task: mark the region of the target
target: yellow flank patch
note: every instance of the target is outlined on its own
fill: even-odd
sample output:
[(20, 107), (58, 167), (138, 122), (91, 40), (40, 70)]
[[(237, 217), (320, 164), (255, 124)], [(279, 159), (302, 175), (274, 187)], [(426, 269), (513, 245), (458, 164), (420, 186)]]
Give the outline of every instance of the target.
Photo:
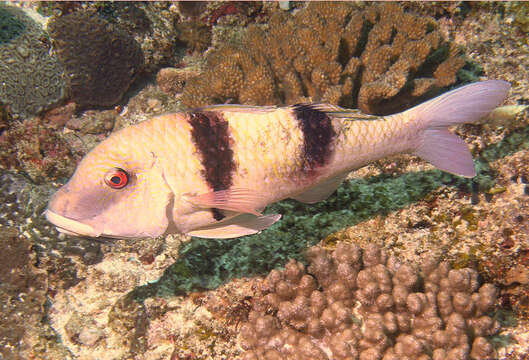
[(297, 121), (291, 114), (290, 109), (277, 109), (278, 110), (263, 113), (224, 112), (223, 116), (229, 122), (231, 135), (233, 140), (232, 148), (236, 165), (236, 173), (233, 179), (236, 186), (248, 186), (262, 182), (265, 178), (270, 184), (283, 181), (293, 176), (296, 172), (300, 170), (303, 140), (303, 135)]

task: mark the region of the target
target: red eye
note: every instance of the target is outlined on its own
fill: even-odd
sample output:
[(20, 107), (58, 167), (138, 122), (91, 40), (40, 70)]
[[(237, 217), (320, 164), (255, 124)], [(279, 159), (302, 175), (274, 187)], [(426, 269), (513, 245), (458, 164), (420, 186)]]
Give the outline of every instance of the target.
[(129, 178), (129, 177), (126, 171), (120, 168), (115, 168), (111, 170), (105, 175), (104, 182), (110, 187), (114, 189), (120, 189), (124, 187), (128, 184)]

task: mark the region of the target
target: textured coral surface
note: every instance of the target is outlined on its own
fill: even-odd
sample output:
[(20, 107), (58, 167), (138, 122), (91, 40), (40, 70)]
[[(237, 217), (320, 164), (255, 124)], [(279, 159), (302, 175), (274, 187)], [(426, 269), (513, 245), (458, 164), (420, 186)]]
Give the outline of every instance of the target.
[(0, 105), (6, 105), (13, 117), (23, 117), (35, 115), (60, 101), (65, 96), (65, 83), (62, 77), (62, 68), (56, 59), (49, 54), (49, 45), (46, 34), (38, 23), (25, 14), (22, 10), (12, 6), (0, 4)]
[(254, 299), (254, 306), (248, 317), (249, 321), (241, 327), (242, 346), (248, 350), (243, 359), (392, 359), (465, 359), (496, 359), (495, 350), (486, 338), (497, 333), (501, 325), (486, 314), (493, 310), (498, 290), (491, 284), (479, 285), (477, 271), (466, 268), (454, 271), (447, 263), (436, 264), (429, 257), (419, 271), (389, 256), (376, 245), (370, 245), (362, 251), (358, 246), (338, 242), (335, 251), (328, 253), (320, 247), (310, 248), (307, 253), (309, 264), (306, 270), (302, 263), (291, 260), (282, 271), (274, 270), (267, 276), (262, 285), (263, 296)]
[(78, 11), (74, 13), (52, 18), (48, 26), (48, 30), (59, 59), (65, 68), (70, 90), (70, 98), (80, 105), (112, 105), (119, 101), (134, 79), (143, 61), (143, 57), (140, 46), (129, 34), (100, 17), (95, 13), (87, 11)]
[(252, 24), (245, 33), (241, 45), (226, 45), (208, 56), (206, 71), (201, 76), (189, 81), (184, 90), (182, 101), (186, 106), (193, 107), (226, 102), (260, 105), (271, 104), (292, 104), (307, 101), (319, 101), (359, 108), (365, 112), (385, 114), (398, 111), (455, 82), (457, 71), (464, 65), (464, 61), (455, 47), (443, 41), (434, 20), (406, 12), (397, 4), (372, 5), (361, 11), (354, 4), (338, 3), (332, 6), (315, 2), (294, 14), (276, 12), (270, 20), (267, 30)]

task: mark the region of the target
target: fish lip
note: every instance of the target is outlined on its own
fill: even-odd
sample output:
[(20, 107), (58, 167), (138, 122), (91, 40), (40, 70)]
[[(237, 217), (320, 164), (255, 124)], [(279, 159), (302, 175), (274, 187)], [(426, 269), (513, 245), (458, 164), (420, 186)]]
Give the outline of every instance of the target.
[(56, 226), (58, 231), (70, 235), (96, 237), (101, 236), (102, 232), (87, 224), (68, 218), (54, 212), (49, 209), (47, 209), (44, 214), (47, 220)]

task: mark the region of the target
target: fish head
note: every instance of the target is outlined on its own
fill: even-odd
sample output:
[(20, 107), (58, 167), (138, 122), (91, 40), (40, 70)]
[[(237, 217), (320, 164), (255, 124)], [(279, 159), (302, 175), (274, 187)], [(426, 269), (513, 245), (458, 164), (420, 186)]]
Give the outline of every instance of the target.
[(76, 236), (129, 238), (134, 237), (155, 237), (163, 234), (168, 226), (167, 210), (173, 197), (164, 177), (160, 162), (153, 148), (153, 142), (148, 139), (143, 140), (140, 136), (146, 137), (136, 129), (126, 128), (106, 139), (83, 158), (71, 179), (54, 194), (49, 203), (44, 216), (62, 232)]

